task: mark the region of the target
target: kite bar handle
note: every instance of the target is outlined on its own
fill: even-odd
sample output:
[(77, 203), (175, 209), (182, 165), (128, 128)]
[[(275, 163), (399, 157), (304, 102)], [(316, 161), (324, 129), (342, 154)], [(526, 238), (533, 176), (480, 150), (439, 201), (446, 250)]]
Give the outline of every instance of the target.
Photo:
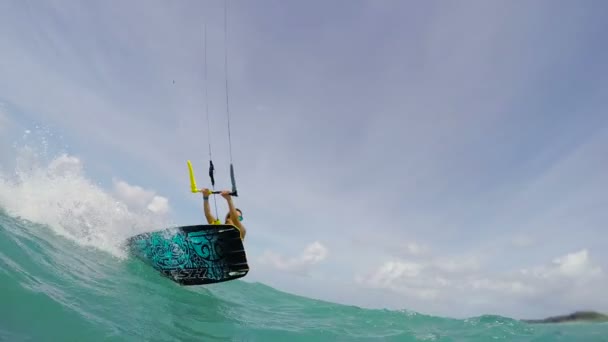
[[(187, 162), (189, 173), (190, 182), (191, 188), (191, 192), (194, 193), (200, 192), (202, 190), (197, 188), (196, 182), (192, 165), (189, 159)], [(231, 179), (232, 185), (232, 192), (230, 192), (230, 196), (238, 197), (238, 193), (236, 187), (234, 173), (234, 169), (231, 163), (230, 172)], [(209, 175), (211, 179), (213, 185), (215, 185), (215, 181), (213, 176), (214, 168), (213, 163), (210, 161)], [(211, 194), (220, 194), (222, 191), (212, 191)]]
[[(221, 194), (221, 191), (211, 191), (211, 194)], [(237, 196), (237, 193), (233, 191), (234, 192), (230, 192), (230, 195), (233, 196)]]

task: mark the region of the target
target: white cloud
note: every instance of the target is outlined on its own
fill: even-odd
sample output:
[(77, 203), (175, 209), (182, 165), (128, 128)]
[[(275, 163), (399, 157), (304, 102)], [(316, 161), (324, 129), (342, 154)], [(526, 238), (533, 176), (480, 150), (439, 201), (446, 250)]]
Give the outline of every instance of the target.
[(114, 180), (114, 190), (117, 196), (128, 204), (135, 205), (142, 207), (150, 201), (154, 195), (154, 191), (145, 190), (139, 186), (135, 186), (131, 185), (124, 181), (118, 180)]
[(541, 279), (569, 279), (567, 278), (575, 279), (579, 282), (584, 282), (603, 275), (603, 271), (600, 266), (594, 264), (589, 257), (588, 249), (584, 249), (577, 252), (567, 254), (553, 259), (550, 266), (543, 266), (534, 268), (530, 270), (526, 269), (521, 270), (521, 274)]
[(147, 209), (155, 213), (162, 214), (166, 214), (169, 210), (169, 208), (168, 199), (164, 197), (160, 196), (154, 196), (150, 202), (147, 207)]
[(319, 263), (325, 260), (329, 253), (328, 249), (324, 245), (317, 241), (307, 245), (299, 256), (290, 258), (287, 258), (279, 254), (272, 251), (265, 251), (258, 260), (262, 264), (269, 265), (279, 270), (288, 271), (302, 274), (308, 272), (311, 266)]
[(483, 278), (477, 278), (469, 281), (467, 285), (474, 290), (486, 290), (498, 293), (507, 294), (525, 295), (530, 294), (535, 294), (535, 288), (527, 284), (526, 284), (519, 280), (511, 280), (513, 281), (506, 280)]
[(302, 254), (301, 259), (304, 263), (315, 264), (320, 262), (327, 258), (328, 252), (327, 248), (319, 242), (315, 240), (315, 242), (307, 246)]
[(602, 272), (600, 267), (592, 265), (588, 255), (588, 251), (585, 249), (578, 252), (568, 254), (565, 256), (554, 259), (553, 262), (556, 266), (560, 273), (566, 276), (594, 276), (598, 275)]
[(165, 214), (170, 210), (168, 199), (164, 197), (155, 194), (155, 192), (151, 190), (147, 190), (139, 186), (131, 185), (124, 181), (120, 180), (114, 180), (114, 190), (115, 196), (132, 208), (142, 210), (144, 208), (154, 213), (161, 214)]
[[(429, 279), (422, 273), (426, 270), (426, 266), (418, 263), (406, 261), (388, 261), (378, 268), (379, 269), (368, 276), (356, 276), (355, 281), (362, 286), (390, 290), (402, 295), (416, 297), (420, 299), (431, 299), (437, 296), (438, 292), (433, 286), (429, 286), (433, 279)], [(439, 277), (435, 279), (437, 286), (444, 286), (448, 281)]]
[[(437, 299), (435, 304), (444, 305), (440, 311), (450, 310), (446, 307), (451, 303), (466, 307), (472, 303), (491, 306), (493, 310), (497, 310), (508, 296), (510, 302), (533, 303), (537, 301), (550, 302), (557, 306), (568, 306), (574, 298), (578, 304), (585, 303), (597, 305), (606, 305), (597, 302), (596, 291), (589, 291), (592, 285), (597, 287), (608, 286), (601, 267), (593, 263), (587, 250), (583, 250), (555, 258), (549, 264), (518, 271), (493, 272), (480, 269), (475, 258), (463, 258), (459, 261), (454, 260), (445, 264), (440, 263), (432, 259), (415, 262), (407, 260), (392, 260), (384, 262), (373, 271), (355, 276), (356, 283), (365, 288), (373, 288), (391, 291), (401, 297), (400, 303), (407, 307), (424, 306), (424, 300)], [(572, 311), (579, 308), (572, 306)]]
[(416, 263), (404, 261), (390, 261), (385, 263), (367, 280), (371, 285), (379, 287), (391, 287), (395, 282), (409, 278), (414, 278), (419, 276), (424, 266)]
[(430, 267), (426, 264), (408, 261), (400, 261), (394, 260), (385, 262), (374, 272), (368, 275), (364, 276), (359, 275), (355, 277), (355, 282), (363, 286), (367, 287), (383, 289), (387, 289), (404, 296), (408, 297), (412, 296), (421, 299), (428, 299), (435, 298), (439, 293), (437, 288), (447, 286), (451, 281), (438, 275), (432, 275), (429, 271)]

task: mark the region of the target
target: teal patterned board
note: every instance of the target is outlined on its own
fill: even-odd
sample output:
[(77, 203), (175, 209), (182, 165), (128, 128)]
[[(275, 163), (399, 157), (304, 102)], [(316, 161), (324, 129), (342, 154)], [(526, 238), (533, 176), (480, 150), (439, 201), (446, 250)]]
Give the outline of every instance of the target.
[(163, 275), (182, 285), (202, 285), (227, 281), (243, 277), (248, 273), (249, 269), (245, 252), (238, 228), (231, 225), (195, 225), (167, 229), (139, 234), (128, 239), (127, 244), (131, 253), (156, 269)]

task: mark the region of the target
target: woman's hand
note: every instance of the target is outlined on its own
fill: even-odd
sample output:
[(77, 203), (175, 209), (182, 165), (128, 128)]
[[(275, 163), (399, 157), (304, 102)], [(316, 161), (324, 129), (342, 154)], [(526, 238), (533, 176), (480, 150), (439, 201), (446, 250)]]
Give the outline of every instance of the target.
[(221, 192), (221, 196), (225, 198), (227, 200), (229, 200), (231, 196), (230, 191), (226, 190), (224, 190)]

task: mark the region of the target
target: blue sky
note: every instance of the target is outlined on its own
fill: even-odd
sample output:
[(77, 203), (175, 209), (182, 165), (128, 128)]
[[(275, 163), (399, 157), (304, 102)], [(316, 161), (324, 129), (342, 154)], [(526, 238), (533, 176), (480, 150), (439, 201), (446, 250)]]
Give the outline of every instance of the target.
[[(247, 278), (303, 295), (369, 307), (404, 308), (432, 314), (463, 316), (487, 313), (529, 317), (589, 308), (608, 311), (604, 294), (608, 264), (606, 221), (608, 114), (607, 50), (603, 41), (608, 29), (604, 16), (607, 5), (601, 1), (516, 3), (512, 2), (366, 1), (228, 2), (228, 72), (233, 154), (240, 196), (236, 201), (245, 213), (248, 234), (246, 245), (253, 269)], [(167, 217), (180, 225), (202, 222), (201, 198), (189, 193), (186, 160), (192, 160), (201, 185), (206, 183), (207, 143), (211, 139), (218, 184), (229, 188), (224, 66), (223, 1), (129, 1), (109, 5), (101, 1), (5, 1), (0, 4), (0, 129), (4, 170), (18, 159), (10, 146), (29, 128), (46, 127), (50, 141), (81, 161), (87, 177), (121, 200), (145, 207), (154, 198), (167, 200)], [(204, 79), (204, 22), (207, 26), (207, 83)], [(205, 86), (208, 90), (211, 134), (207, 134)]]

